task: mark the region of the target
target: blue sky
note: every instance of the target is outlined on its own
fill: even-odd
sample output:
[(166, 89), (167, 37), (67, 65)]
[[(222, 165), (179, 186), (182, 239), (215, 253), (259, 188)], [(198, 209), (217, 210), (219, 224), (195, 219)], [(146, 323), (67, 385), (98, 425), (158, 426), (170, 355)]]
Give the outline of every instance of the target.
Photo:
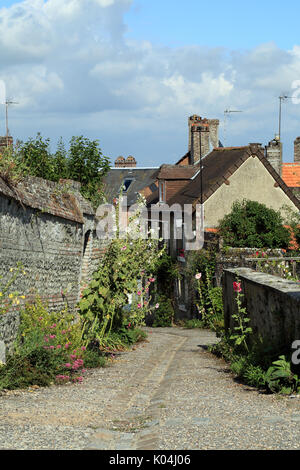
[[(282, 93), (292, 96), (295, 91), (292, 87), (300, 78), (300, 41), (299, 32), (300, 2), (292, 0), (240, 2), (236, 0), (218, 0), (214, 2), (155, 0), (25, 0), (21, 1), (1, 0), (0, 11), (0, 81), (5, 84), (7, 96), (19, 103), (9, 109), (9, 129), (14, 138), (25, 140), (39, 132), (45, 137), (49, 137), (54, 147), (61, 135), (67, 144), (72, 135), (84, 135), (92, 139), (99, 139), (103, 152), (113, 160), (120, 155), (134, 155), (141, 166), (157, 166), (163, 163), (175, 163), (187, 150), (188, 133), (187, 120), (191, 114), (220, 119), (220, 139), (224, 141), (224, 110), (229, 109), (243, 112), (227, 116), (226, 145), (246, 145), (250, 142), (259, 142), (266, 145), (278, 131), (279, 97)], [(293, 140), (300, 135), (300, 105), (290, 98), (282, 106), (282, 136), (285, 161), (293, 161)], [(0, 105), (0, 135), (5, 133), (5, 118), (4, 107)]]
[(141, 40), (146, 39), (156, 44), (178, 47), (186, 45), (201, 45), (211, 47), (223, 47), (231, 49), (247, 49), (252, 48), (262, 43), (273, 41), (281, 48), (291, 48), (299, 41), (297, 34), (299, 30), (300, 2), (296, 0), (283, 2), (278, 0), (254, 0), (242, 2), (235, 0), (216, 0), (212, 3), (198, 0), (191, 0), (187, 2), (183, 0), (136, 0), (133, 7), (125, 17), (129, 27), (128, 36)]

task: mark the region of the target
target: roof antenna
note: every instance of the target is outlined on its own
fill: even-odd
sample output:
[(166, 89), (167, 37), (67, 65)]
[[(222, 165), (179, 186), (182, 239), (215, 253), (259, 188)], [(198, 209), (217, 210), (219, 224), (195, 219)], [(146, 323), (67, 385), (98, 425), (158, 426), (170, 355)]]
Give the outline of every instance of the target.
[(280, 143), (281, 137), (281, 132), (282, 108), (282, 102), (288, 99), (293, 98), (283, 94), (280, 96), (279, 97), (279, 122), (278, 139)]
[(244, 111), (233, 110), (227, 109), (224, 112), (224, 147), (226, 147), (226, 135), (227, 127), (226, 129), (227, 121), (227, 116), (231, 113), (240, 113)]
[(9, 136), (8, 119), (8, 108), (9, 106), (14, 104), (18, 104), (18, 103), (13, 101), (9, 99), (6, 99), (5, 104), (4, 102), (6, 109), (6, 144), (8, 149), (9, 143)]

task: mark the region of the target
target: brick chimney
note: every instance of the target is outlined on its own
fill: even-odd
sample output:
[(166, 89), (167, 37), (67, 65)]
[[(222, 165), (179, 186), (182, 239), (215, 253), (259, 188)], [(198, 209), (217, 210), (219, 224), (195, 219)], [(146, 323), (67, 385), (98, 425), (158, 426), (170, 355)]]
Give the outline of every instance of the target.
[(9, 136), (8, 137), (4, 136), (5, 137), (0, 136), (0, 154), (9, 147), (13, 146), (13, 137)]
[(137, 163), (134, 157), (130, 155), (125, 161), (125, 158), (123, 156), (119, 156), (115, 161), (115, 167), (118, 168), (136, 167)]
[(294, 142), (294, 162), (296, 163), (300, 163), (300, 137), (297, 137)]
[(265, 148), (266, 153), (265, 154), (266, 157), (269, 162), (281, 177), (282, 173), (282, 144), (276, 136)]
[(115, 167), (125, 167), (125, 158), (123, 156), (119, 156), (115, 161)]
[(211, 149), (219, 146), (219, 120), (215, 119), (210, 119), (202, 118), (196, 115), (194, 115), (188, 118), (189, 134), (189, 150), (191, 153), (191, 159), (190, 164), (194, 164), (195, 162), (199, 161), (200, 157), (200, 139), (201, 141), (201, 155), (203, 156), (210, 152)]
[(130, 155), (126, 160), (126, 167), (136, 167), (137, 163), (134, 157)]

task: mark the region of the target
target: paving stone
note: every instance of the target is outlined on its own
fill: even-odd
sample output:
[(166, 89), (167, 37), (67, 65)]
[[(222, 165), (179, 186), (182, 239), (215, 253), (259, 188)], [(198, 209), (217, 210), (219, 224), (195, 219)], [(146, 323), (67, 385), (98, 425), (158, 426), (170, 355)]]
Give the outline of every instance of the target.
[[(49, 388), (0, 394), (0, 436), (1, 448), (9, 450), (49, 449), (54, 450), (160, 450), (214, 450), (238, 449), (255, 450), (277, 450), (298, 449), (300, 440), (300, 420), (299, 401), (288, 397), (277, 398), (271, 395), (265, 395), (250, 387), (246, 387), (235, 382), (227, 364), (206, 351), (203, 346), (218, 341), (212, 332), (177, 328), (146, 329), (149, 333), (149, 342), (131, 352), (127, 352), (113, 362), (109, 368), (88, 371), (82, 385), (54, 386)], [(113, 425), (121, 429), (112, 431)]]

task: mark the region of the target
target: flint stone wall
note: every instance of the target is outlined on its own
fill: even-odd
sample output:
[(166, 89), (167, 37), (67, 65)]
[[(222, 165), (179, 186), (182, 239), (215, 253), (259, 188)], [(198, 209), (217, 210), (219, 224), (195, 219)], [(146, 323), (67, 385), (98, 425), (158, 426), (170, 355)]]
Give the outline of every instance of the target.
[[(13, 192), (0, 181), (0, 291), (10, 279), (18, 263), (22, 264), (23, 268), (16, 280), (10, 287), (9, 292), (16, 292), (26, 297), (25, 302), (33, 301), (37, 295), (47, 304), (50, 310), (58, 311), (67, 305), (70, 310), (74, 310), (80, 297), (80, 293), (89, 280), (99, 264), (107, 245), (107, 241), (98, 239), (96, 232), (96, 222), (93, 211), (88, 207), (88, 203), (79, 195), (59, 193), (54, 183), (39, 179), (35, 179), (25, 187), (21, 187), (15, 199)], [(0, 317), (0, 362), (3, 357), (3, 343), (9, 352), (17, 335), (19, 323), (19, 315), (18, 310), (22, 305), (22, 300), (20, 305), (15, 307), (8, 313)]]

